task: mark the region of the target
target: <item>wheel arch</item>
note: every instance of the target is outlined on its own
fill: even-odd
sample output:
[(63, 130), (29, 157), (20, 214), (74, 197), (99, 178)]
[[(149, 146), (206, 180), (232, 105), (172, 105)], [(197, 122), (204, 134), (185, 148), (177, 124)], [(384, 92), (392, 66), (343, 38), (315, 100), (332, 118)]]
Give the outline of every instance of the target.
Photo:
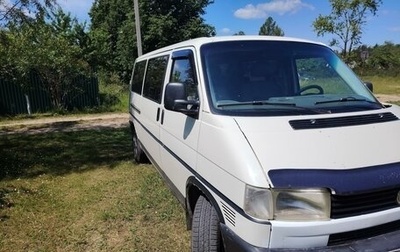
[(224, 218), (218, 203), (210, 192), (206, 187), (206, 186), (193, 176), (188, 178), (186, 186), (186, 219), (187, 229), (191, 231), (192, 225), (193, 213), (198, 199), (201, 195), (207, 199), (215, 209), (218, 215), (219, 219), (221, 223), (225, 223)]

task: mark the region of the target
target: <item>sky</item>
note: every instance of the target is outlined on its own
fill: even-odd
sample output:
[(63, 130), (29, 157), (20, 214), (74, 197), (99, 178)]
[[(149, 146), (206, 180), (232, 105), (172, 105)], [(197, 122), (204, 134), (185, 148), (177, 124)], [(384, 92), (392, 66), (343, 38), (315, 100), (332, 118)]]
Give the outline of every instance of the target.
[[(312, 25), (313, 22), (320, 14), (327, 15), (331, 13), (331, 7), (328, 0), (216, 0), (205, 9), (206, 13), (203, 17), (206, 23), (215, 27), (218, 36), (232, 35), (242, 30), (246, 35), (257, 35), (260, 28), (268, 17), (271, 16), (279, 27), (283, 29), (285, 36), (307, 39), (328, 44), (332, 37), (331, 35), (326, 35), (322, 37), (318, 37), (314, 31)], [(367, 22), (363, 29), (362, 43), (371, 46), (378, 44), (382, 44), (387, 41), (400, 45), (400, 0), (383, 0), (383, 4), (379, 8), (376, 16), (368, 15)], [(57, 0), (66, 12), (70, 12), (72, 16), (76, 16), (81, 21), (90, 21), (88, 14), (94, 0)]]

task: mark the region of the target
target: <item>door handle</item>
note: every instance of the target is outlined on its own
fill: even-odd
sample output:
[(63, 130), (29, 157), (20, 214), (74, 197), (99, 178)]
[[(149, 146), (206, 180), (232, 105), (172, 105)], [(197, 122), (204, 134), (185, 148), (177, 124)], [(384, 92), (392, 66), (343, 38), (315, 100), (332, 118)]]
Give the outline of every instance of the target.
[(161, 113), (161, 126), (163, 124), (164, 120), (164, 108)]
[(157, 109), (156, 121), (158, 122), (160, 118), (160, 108)]

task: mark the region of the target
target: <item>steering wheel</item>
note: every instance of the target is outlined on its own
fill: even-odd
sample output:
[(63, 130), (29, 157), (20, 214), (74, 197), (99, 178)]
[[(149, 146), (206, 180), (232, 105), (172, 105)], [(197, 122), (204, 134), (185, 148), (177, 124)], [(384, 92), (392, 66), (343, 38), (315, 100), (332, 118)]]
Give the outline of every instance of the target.
[(311, 89), (315, 89), (318, 90), (318, 93), (314, 93), (304, 94), (307, 95), (317, 95), (324, 94), (324, 91), (322, 87), (318, 85), (307, 85), (309, 86), (305, 86), (301, 88), (300, 89), (297, 94), (300, 95), (304, 92)]

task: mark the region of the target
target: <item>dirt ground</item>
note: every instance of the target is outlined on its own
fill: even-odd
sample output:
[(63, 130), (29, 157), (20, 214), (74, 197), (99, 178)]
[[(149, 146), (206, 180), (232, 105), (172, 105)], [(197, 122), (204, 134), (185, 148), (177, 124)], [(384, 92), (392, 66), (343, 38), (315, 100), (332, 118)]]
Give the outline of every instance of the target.
[(129, 124), (129, 113), (111, 113), (109, 114), (90, 115), (70, 116), (46, 117), (45, 118), (4, 121), (0, 121), (0, 135), (15, 134), (34, 134), (50, 132), (68, 132), (89, 129), (98, 129), (127, 127)]
[(400, 101), (400, 95), (395, 95), (379, 94), (374, 95), (382, 102), (396, 102)]
[[(15, 134), (33, 134), (51, 132), (68, 132), (89, 129), (96, 129), (100, 130), (106, 128), (114, 128), (127, 127), (129, 124), (129, 113), (111, 113), (109, 114), (90, 115), (70, 116), (49, 117), (34, 119), (15, 120), (7, 121), (0, 121), (0, 135)], [(400, 101), (400, 95), (392, 95), (376, 94), (376, 97), (382, 102), (395, 102)]]

